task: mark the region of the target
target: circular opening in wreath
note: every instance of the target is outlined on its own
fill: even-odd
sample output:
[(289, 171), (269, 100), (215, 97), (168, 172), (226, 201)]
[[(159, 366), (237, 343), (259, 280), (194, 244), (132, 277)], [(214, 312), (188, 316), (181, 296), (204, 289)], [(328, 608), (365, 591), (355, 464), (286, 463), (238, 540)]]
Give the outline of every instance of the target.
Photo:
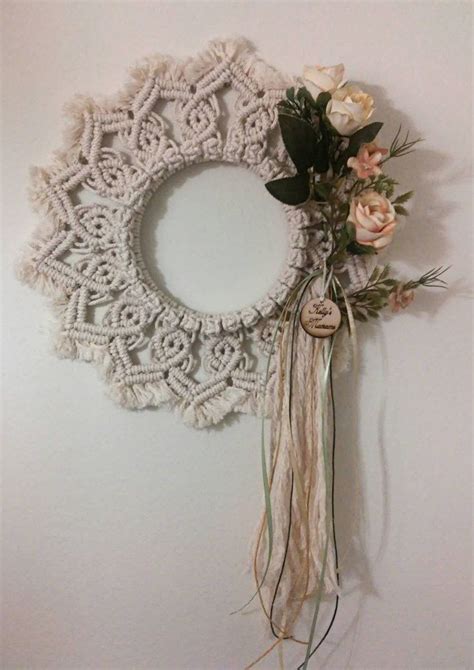
[(249, 170), (238, 166), (210, 163), (190, 167), (174, 175), (159, 188), (149, 202), (143, 218), (141, 234), (142, 255), (150, 277), (159, 289), (185, 307), (204, 313), (221, 313), (241, 309), (263, 298), (284, 269), (288, 246), (288, 226), (285, 213), (281, 205), (268, 194), (261, 179)]

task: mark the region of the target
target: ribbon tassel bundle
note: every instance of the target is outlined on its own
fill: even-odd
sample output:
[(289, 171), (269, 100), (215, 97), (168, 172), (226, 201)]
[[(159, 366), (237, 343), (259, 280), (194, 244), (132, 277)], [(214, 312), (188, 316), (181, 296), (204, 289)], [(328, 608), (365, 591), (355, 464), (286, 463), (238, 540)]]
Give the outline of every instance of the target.
[[(262, 423), (262, 463), (265, 494), (265, 509), (258, 529), (253, 556), (253, 569), (259, 600), (277, 643), (286, 638), (306, 645), (308, 659), (311, 651), (320, 602), (323, 596), (338, 593), (337, 552), (335, 542), (333, 508), (333, 458), (334, 414), (331, 410), (332, 400), (331, 361), (335, 337), (320, 339), (309, 336), (299, 323), (299, 313), (303, 302), (322, 294), (316, 291), (317, 278), (313, 274), (299, 285), (286, 304), (275, 332), (271, 355), (276, 372), (271, 423), (268, 440)], [(303, 635), (296, 628), (305, 602), (312, 600), (315, 604), (311, 630)]]

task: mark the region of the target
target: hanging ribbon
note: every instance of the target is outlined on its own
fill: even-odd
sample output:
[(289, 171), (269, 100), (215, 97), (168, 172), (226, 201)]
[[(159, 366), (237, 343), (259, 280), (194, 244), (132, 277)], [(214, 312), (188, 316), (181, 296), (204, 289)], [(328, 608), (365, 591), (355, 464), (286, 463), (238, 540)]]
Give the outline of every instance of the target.
[[(335, 412), (328, 416), (329, 405), (333, 403), (331, 368), (335, 337), (325, 340), (310, 337), (299, 325), (300, 308), (304, 300), (337, 292), (333, 273), (323, 268), (306, 277), (293, 291), (283, 310), (274, 333), (267, 370), (267, 383), (270, 375), (272, 356), (275, 360), (276, 376), (268, 452), (264, 424), (262, 420), (261, 451), (265, 506), (255, 542), (253, 565), (257, 595), (276, 642), (247, 668), (253, 667), (284, 639), (290, 639), (306, 646), (306, 657), (300, 668), (306, 669), (312, 655), (320, 604), (325, 594), (338, 593), (337, 554), (335, 539), (333, 507), (333, 455), (328, 448), (328, 437)], [(314, 599), (314, 610), (309, 634), (299, 635), (296, 630), (302, 608), (309, 599)], [(316, 284), (320, 284), (319, 293)]]

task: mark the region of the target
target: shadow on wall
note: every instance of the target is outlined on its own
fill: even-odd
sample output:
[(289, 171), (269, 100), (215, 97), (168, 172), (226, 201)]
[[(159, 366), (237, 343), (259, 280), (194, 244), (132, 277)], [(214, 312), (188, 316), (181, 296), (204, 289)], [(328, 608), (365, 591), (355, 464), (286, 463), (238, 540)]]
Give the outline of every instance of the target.
[[(453, 173), (450, 161), (446, 155), (432, 149), (424, 148), (429, 142), (430, 137), (423, 137), (421, 142), (410, 155), (393, 160), (388, 163), (388, 173), (399, 182), (399, 192), (414, 190), (414, 197), (409, 203), (410, 216), (404, 221), (389, 250), (389, 258), (395, 262), (401, 261), (406, 266), (411, 278), (415, 278), (430, 268), (449, 263), (450, 251), (448, 237), (444, 228), (444, 222), (457, 208), (456, 203), (442, 200), (442, 188), (449, 183), (467, 181), (472, 178), (472, 169), (469, 164)], [(384, 120), (384, 125), (378, 143), (388, 147), (400, 125), (404, 135), (408, 131), (412, 140), (423, 136), (407, 116), (393, 105), (382, 87), (361, 84), (362, 88), (370, 93), (378, 103), (374, 118)], [(467, 297), (469, 290), (464, 279), (455, 276), (455, 267), (447, 276), (449, 287), (444, 291), (421, 290), (416, 297), (416, 309), (412, 313), (420, 318), (433, 317), (448, 299), (455, 297)]]
[[(381, 523), (380, 536), (375, 542), (376, 549), (370, 554), (365, 542), (368, 535), (365, 494), (367, 488), (362, 467), (365, 445), (361, 444), (359, 404), (360, 383), (349, 370), (334, 381), (337, 431), (336, 446), (336, 482), (335, 509), (342, 589), (342, 595), (358, 594), (355, 612), (343, 631), (338, 630), (338, 645), (328, 645), (320, 651), (319, 668), (326, 667), (343, 639), (352, 638), (346, 667), (351, 667), (351, 657), (357, 643), (359, 621), (368, 599), (380, 596), (370, 567), (383, 557), (390, 536), (391, 490), (385, 443), (385, 416), (388, 399), (385, 385), (379, 390), (379, 407), (374, 407), (373, 420), (376, 426), (379, 471), (378, 478), (381, 494)], [(400, 183), (398, 193), (414, 189), (415, 195), (410, 204), (410, 216), (390, 247), (389, 259), (407, 266), (407, 278), (414, 278), (432, 267), (443, 265), (449, 257), (449, 248), (443, 222), (456, 210), (456, 203), (442, 200), (442, 186), (448, 182), (471, 179), (469, 166), (446, 179), (446, 173), (450, 166), (447, 156), (431, 149), (424, 148), (424, 142), (410, 155), (389, 162), (387, 172)], [(360, 84), (377, 102), (376, 120), (384, 120), (384, 126), (378, 139), (380, 146), (388, 146), (400, 126), (413, 138), (419, 137), (420, 133), (410, 119), (392, 105), (383, 88)], [(417, 295), (415, 315), (419, 318), (434, 317), (449, 298), (468, 298), (465, 279), (448, 276), (449, 288), (444, 291), (421, 290)], [(382, 379), (386, 379), (389, 374), (383, 324), (391, 320), (389, 313), (382, 317), (381, 324), (361, 324), (359, 328), (359, 347), (363, 348), (365, 342), (376, 338), (382, 360)], [(388, 261), (381, 258), (381, 264)]]

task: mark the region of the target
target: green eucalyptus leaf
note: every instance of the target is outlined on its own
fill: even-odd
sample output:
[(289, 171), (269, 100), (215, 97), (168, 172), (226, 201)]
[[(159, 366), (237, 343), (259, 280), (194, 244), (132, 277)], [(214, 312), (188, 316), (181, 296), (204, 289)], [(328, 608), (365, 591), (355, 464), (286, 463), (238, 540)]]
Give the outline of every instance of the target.
[(349, 215), (350, 211), (350, 208), (349, 203), (343, 203), (339, 208), (339, 219), (343, 221), (347, 219)]
[(403, 216), (408, 216), (409, 214), (408, 210), (404, 207), (402, 205), (396, 204), (394, 207), (396, 213)]
[(293, 177), (277, 179), (266, 183), (265, 185), (270, 194), (284, 204), (293, 205), (303, 204), (309, 198), (310, 190), (309, 175), (305, 173), (299, 174)]
[(315, 145), (314, 150), (314, 157), (313, 166), (316, 172), (320, 174), (326, 173), (328, 171), (330, 163), (329, 162), (329, 158), (328, 143), (324, 135), (321, 140)]
[(318, 96), (316, 100), (316, 106), (321, 109), (325, 110), (329, 101), (331, 98), (331, 94), (328, 92), (321, 92)]
[(279, 123), (285, 147), (296, 168), (299, 173), (305, 172), (313, 165), (315, 158), (315, 148), (318, 138), (312, 126), (306, 121), (298, 117), (289, 115), (282, 112), (279, 116)]
[(393, 204), (403, 204), (413, 197), (414, 193), (414, 191), (410, 191), (405, 193), (404, 193), (397, 197), (393, 202)]
[(323, 202), (327, 201), (332, 189), (330, 185), (326, 183), (322, 182), (316, 182), (314, 185), (314, 191), (317, 196), (317, 200)]
[(313, 97), (306, 87), (300, 87), (296, 95), (297, 100), (300, 102), (306, 101), (309, 105), (313, 107), (316, 105), (315, 101)]
[(376, 280), (379, 274), (379, 269), (377, 265), (372, 272), (369, 278), (369, 283), (371, 283)]
[(372, 142), (376, 137), (384, 124), (381, 122), (374, 122), (355, 132), (350, 138), (348, 147), (345, 153), (346, 159), (356, 155), (361, 145)]
[(356, 236), (356, 230), (355, 226), (352, 222), (346, 221), (346, 226), (345, 228), (347, 232), (348, 236), (348, 238), (351, 242), (355, 240)]
[(349, 252), (355, 255), (372, 255), (376, 253), (375, 249), (373, 247), (366, 245), (362, 245), (356, 242), (357, 241), (352, 241), (347, 248)]

